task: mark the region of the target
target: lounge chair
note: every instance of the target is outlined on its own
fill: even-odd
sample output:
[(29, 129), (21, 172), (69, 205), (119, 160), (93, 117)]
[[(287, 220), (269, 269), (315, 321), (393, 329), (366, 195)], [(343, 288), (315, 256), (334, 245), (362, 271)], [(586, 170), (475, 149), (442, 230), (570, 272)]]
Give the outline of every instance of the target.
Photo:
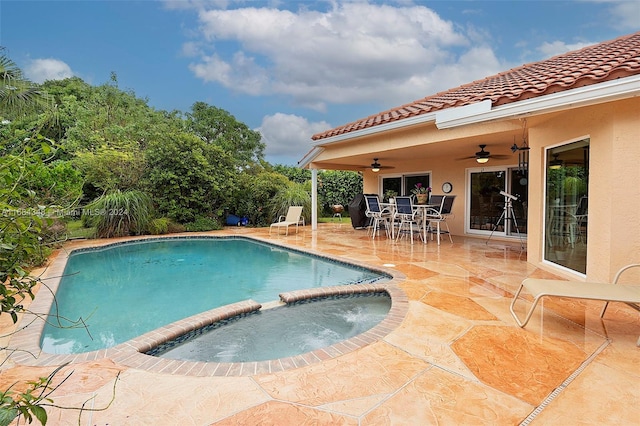
[(286, 235), (288, 235), (289, 226), (296, 226), (296, 234), (298, 230), (298, 226), (300, 222), (303, 208), (302, 206), (289, 206), (286, 216), (281, 216), (278, 218), (278, 222), (272, 223), (270, 226), (270, 235), (273, 228), (277, 228), (279, 234), (281, 228), (284, 228), (286, 232)]
[[(604, 316), (609, 302), (623, 302), (640, 311), (640, 285), (617, 284), (622, 273), (628, 269), (635, 267), (640, 267), (640, 264), (631, 264), (621, 268), (616, 274), (612, 284), (605, 283), (583, 282), (527, 278), (523, 281), (515, 294), (510, 306), (511, 313), (517, 323), (521, 327), (525, 327), (529, 321), (540, 299), (545, 296), (550, 296), (581, 299), (601, 300), (606, 302), (601, 312), (600, 317)], [(534, 297), (532, 305), (524, 319), (520, 320), (514, 311), (514, 305), (524, 287)], [(640, 337), (637, 343), (640, 347)]]

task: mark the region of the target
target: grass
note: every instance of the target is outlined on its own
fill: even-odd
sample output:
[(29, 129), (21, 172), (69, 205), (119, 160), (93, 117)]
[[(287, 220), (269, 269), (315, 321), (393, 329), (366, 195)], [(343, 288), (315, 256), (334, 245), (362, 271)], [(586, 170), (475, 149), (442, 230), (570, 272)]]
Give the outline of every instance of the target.
[(68, 239), (81, 238), (91, 238), (95, 232), (95, 228), (88, 228), (84, 227), (81, 220), (74, 220), (66, 223), (67, 227)]
[(347, 214), (345, 217), (344, 213), (341, 218), (328, 216), (329, 217), (319, 217), (318, 220), (319, 223), (351, 223), (351, 220), (349, 215)]

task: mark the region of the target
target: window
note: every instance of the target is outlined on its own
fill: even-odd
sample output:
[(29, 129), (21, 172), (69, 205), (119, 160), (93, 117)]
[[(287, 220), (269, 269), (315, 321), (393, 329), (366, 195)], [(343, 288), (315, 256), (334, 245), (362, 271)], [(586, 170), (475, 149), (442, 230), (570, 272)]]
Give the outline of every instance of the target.
[(586, 274), (587, 233), (588, 225), (588, 188), (589, 166), (589, 139), (584, 139), (579, 141), (547, 149), (546, 154), (545, 216), (545, 248), (544, 259), (580, 273)]
[(430, 174), (418, 174), (390, 176), (386, 176), (382, 177), (382, 194), (386, 194), (389, 191), (393, 191), (402, 196), (411, 195), (411, 191), (417, 183), (421, 183), (423, 186), (427, 187), (431, 186), (430, 181)]

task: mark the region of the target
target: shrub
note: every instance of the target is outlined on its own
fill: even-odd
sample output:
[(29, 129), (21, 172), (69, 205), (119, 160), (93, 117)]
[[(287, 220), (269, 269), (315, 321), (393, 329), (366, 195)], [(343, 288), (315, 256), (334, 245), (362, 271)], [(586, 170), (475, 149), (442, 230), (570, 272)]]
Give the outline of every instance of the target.
[(201, 232), (205, 231), (218, 230), (223, 228), (215, 219), (206, 217), (197, 217), (195, 221), (186, 224), (185, 226), (187, 231), (192, 232)]
[(186, 227), (183, 225), (175, 222), (169, 219), (167, 233), (181, 233), (186, 231)]
[(152, 220), (149, 224), (148, 230), (150, 234), (155, 235), (165, 234), (168, 233), (170, 220), (167, 218), (157, 218)]
[(142, 234), (148, 230), (153, 210), (152, 202), (149, 196), (141, 191), (134, 190), (125, 192), (116, 191), (101, 197), (84, 208), (82, 218), (84, 227), (96, 227), (96, 238), (106, 238)]
[(281, 215), (286, 215), (289, 206), (303, 206), (303, 214), (306, 223), (310, 223), (311, 213), (311, 201), (310, 188), (307, 188), (308, 184), (303, 184), (291, 182), (277, 192), (273, 198), (270, 206), (270, 210), (273, 222)]

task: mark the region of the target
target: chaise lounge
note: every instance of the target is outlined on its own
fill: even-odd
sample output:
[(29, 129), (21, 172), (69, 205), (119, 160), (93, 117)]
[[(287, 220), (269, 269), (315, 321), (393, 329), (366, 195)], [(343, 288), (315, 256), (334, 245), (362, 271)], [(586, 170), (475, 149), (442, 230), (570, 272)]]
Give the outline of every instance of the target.
[(270, 235), (273, 228), (278, 228), (278, 234), (280, 233), (280, 229), (283, 228), (286, 230), (286, 235), (288, 235), (288, 231), (289, 227), (295, 225), (296, 229), (296, 234), (298, 230), (298, 226), (300, 222), (303, 208), (302, 206), (290, 206), (287, 212), (287, 216), (280, 216), (277, 222), (270, 224)]
[[(510, 306), (511, 313), (517, 323), (521, 327), (525, 327), (529, 321), (541, 297), (549, 296), (596, 300), (601, 300), (606, 302), (599, 317), (604, 317), (609, 302), (621, 302), (625, 303), (640, 311), (640, 285), (617, 284), (622, 272), (634, 267), (640, 267), (640, 264), (631, 264), (621, 268), (616, 274), (612, 284), (604, 283), (582, 282), (528, 278), (523, 281), (514, 296)], [(533, 302), (523, 321), (514, 312), (514, 306), (520, 294), (524, 288), (534, 297)], [(640, 347), (640, 337), (637, 343)]]

